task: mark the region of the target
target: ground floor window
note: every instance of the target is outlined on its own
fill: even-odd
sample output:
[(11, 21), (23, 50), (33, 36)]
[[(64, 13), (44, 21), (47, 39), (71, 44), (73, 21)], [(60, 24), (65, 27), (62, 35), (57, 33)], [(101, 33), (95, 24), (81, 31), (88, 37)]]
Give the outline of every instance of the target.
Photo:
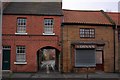
[(75, 52), (75, 67), (85, 67), (96, 66), (95, 55), (95, 49), (76, 49)]
[(96, 64), (102, 64), (103, 63), (102, 56), (103, 56), (102, 51), (96, 51)]
[(24, 46), (17, 46), (16, 49), (16, 62), (25, 62), (26, 60), (26, 47)]

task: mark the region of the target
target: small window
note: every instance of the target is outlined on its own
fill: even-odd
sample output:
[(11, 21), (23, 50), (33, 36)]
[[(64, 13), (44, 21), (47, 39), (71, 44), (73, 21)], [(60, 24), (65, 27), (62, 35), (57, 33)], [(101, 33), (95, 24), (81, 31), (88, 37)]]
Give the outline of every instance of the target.
[(96, 51), (96, 64), (102, 64), (103, 63), (102, 59), (103, 53), (102, 55), (102, 51)]
[(47, 34), (53, 34), (53, 19), (44, 19), (44, 33)]
[(26, 60), (26, 50), (25, 46), (17, 46), (16, 49), (16, 62), (25, 62)]
[(17, 21), (17, 33), (26, 33), (26, 18), (18, 18)]
[(95, 29), (89, 28), (80, 28), (80, 37), (83, 38), (94, 38), (95, 36)]
[(118, 39), (120, 42), (120, 28), (118, 31)]

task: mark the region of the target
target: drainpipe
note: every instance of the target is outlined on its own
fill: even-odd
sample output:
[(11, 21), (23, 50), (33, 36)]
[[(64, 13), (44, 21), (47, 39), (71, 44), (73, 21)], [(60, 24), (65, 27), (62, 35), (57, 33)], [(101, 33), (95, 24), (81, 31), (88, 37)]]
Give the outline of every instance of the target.
[(63, 24), (64, 20), (62, 15), (61, 22), (61, 57), (60, 55), (61, 61), (61, 67), (60, 65), (61, 69), (60, 68), (61, 72), (62, 74), (63, 72)]
[(116, 28), (116, 25), (115, 27), (114, 32), (114, 73), (115, 71), (115, 62), (116, 64), (115, 59), (115, 51), (116, 53), (115, 46), (115, 39), (116, 41), (115, 37), (116, 39), (115, 34), (116, 30), (115, 32)]
[[(116, 37), (118, 37), (118, 36), (116, 36), (117, 24), (115, 24), (115, 29), (114, 29), (114, 72), (116, 72), (116, 67), (118, 67), (118, 63), (115, 62), (118, 62), (118, 58), (117, 57), (119, 56), (117, 55), (118, 54), (117, 47), (116, 46), (119, 45), (117, 43)], [(116, 56), (117, 56), (117, 57)], [(116, 59), (117, 59), (117, 60)]]

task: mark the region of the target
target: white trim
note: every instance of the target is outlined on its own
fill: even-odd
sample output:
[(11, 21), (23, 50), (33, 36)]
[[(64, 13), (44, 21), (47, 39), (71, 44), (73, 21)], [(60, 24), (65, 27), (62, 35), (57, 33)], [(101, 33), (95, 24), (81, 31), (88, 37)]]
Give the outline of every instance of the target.
[(43, 35), (55, 35), (55, 33), (43, 33)]
[(14, 62), (14, 64), (27, 64), (27, 62)]
[(14, 33), (17, 35), (27, 35), (29, 33)]

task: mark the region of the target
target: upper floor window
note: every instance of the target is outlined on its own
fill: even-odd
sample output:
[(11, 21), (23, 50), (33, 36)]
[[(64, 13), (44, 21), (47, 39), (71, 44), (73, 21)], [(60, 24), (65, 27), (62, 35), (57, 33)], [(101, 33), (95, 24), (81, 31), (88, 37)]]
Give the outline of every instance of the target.
[(53, 19), (44, 19), (44, 34), (53, 34), (53, 23), (54, 25), (53, 21), (54, 23)]
[(83, 38), (94, 38), (95, 36), (95, 29), (91, 28), (80, 28), (80, 37)]
[(26, 18), (18, 18), (17, 21), (17, 33), (26, 33)]

